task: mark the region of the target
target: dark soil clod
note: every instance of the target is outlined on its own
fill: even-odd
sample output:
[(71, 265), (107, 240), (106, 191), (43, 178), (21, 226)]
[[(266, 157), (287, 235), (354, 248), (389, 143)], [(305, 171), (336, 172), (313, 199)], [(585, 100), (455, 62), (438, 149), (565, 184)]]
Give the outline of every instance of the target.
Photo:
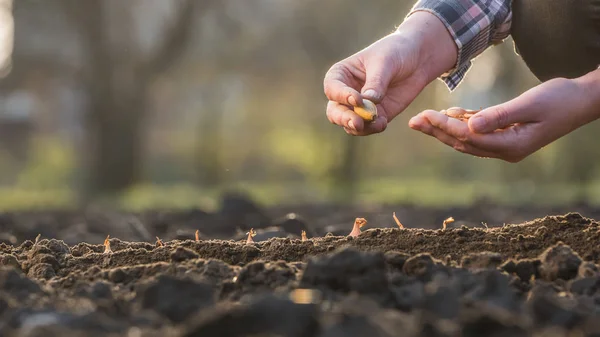
[(542, 263), (540, 267), (540, 274), (543, 279), (547, 281), (553, 281), (557, 279), (569, 280), (577, 276), (580, 264), (582, 263), (582, 260), (578, 254), (573, 251), (570, 247), (561, 242), (560, 242), (554, 246), (549, 248), (542, 254), (540, 259)]
[(154, 310), (175, 323), (183, 322), (200, 309), (214, 305), (214, 293), (212, 288), (208, 285), (196, 282), (189, 279), (176, 278), (164, 275), (160, 275), (155, 279), (141, 285), (137, 292), (141, 302), (140, 304), (143, 309), (147, 309)]

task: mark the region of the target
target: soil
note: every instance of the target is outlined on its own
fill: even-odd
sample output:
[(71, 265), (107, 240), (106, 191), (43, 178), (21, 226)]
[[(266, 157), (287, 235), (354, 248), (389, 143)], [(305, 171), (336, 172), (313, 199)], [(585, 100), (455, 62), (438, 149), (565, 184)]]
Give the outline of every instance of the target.
[[(4, 238), (0, 246), (0, 336), (16, 336), (303, 336), (600, 336), (600, 224), (588, 215), (598, 210), (533, 217), (530, 210), (507, 209), (493, 214), (492, 208), (440, 210), (393, 207), (368, 210), (301, 206), (293, 217), (283, 208), (265, 210), (241, 198), (224, 212), (147, 212), (143, 214), (64, 212), (13, 213), (0, 216), (0, 224)], [(350, 238), (353, 218), (345, 223), (320, 219), (319, 214), (332, 214), (343, 220), (355, 214), (370, 221), (359, 236)], [(496, 213), (497, 223), (480, 224), (482, 220), (462, 220), (482, 213), (481, 219)], [(258, 229), (253, 243), (247, 243), (244, 230)], [(406, 227), (400, 230), (390, 216), (392, 208)], [(442, 230), (441, 221), (451, 215), (458, 220)], [(310, 233), (307, 241), (301, 241), (298, 231)], [(416, 214), (427, 214), (419, 227)], [(109, 233), (110, 252), (102, 243)], [(201, 233), (198, 242), (193, 238), (196, 228)], [(509, 219), (531, 218), (516, 224)]]

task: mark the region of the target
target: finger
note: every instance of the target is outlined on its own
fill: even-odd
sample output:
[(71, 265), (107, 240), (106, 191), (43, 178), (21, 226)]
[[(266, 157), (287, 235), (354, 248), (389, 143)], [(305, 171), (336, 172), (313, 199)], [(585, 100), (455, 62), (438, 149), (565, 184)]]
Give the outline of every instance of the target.
[(503, 129), (518, 123), (532, 123), (539, 122), (540, 112), (552, 107), (544, 107), (538, 96), (533, 92), (528, 92), (508, 102), (491, 107), (480, 111), (469, 119), (468, 124), (471, 131), (477, 133), (489, 133), (499, 129)]
[[(550, 111), (577, 111), (578, 109), (574, 107), (582, 101), (580, 96), (577, 94), (581, 92), (576, 82), (566, 79), (555, 79), (546, 82), (529, 90), (515, 98), (505, 103), (488, 108), (481, 111), (472, 117), (469, 122), (469, 126), (472, 131), (478, 133), (488, 133), (500, 129), (508, 127), (513, 124), (528, 124), (539, 123), (545, 121), (549, 118)], [(570, 118), (569, 121), (572, 121), (576, 118)], [(568, 131), (572, 129), (567, 126)]]
[(364, 127), (365, 123), (362, 118), (355, 113), (347, 106), (333, 101), (329, 101), (327, 107), (326, 113), (329, 120), (333, 123), (340, 126), (351, 129), (358, 132), (362, 132)]
[(455, 138), (441, 130), (428, 123), (415, 123), (411, 120), (409, 124), (411, 128), (421, 132), (437, 139), (446, 145), (460, 152), (483, 158), (500, 158), (500, 156), (496, 153), (484, 150), (470, 144), (465, 143)]
[(362, 106), (362, 98), (360, 93), (355, 89), (351, 85), (353, 81), (353, 76), (347, 68), (341, 64), (337, 64), (330, 68), (330, 69), (325, 76), (324, 81), (324, 93), (329, 100), (342, 104), (345, 104), (351, 106)]
[(383, 98), (384, 97), (392, 79), (395, 74), (392, 70), (392, 66), (391, 61), (389, 61), (385, 58), (375, 58), (366, 64), (366, 78), (365, 83), (362, 89), (363, 98), (364, 97), (376, 103), (380, 103)]
[(384, 116), (378, 116), (374, 121), (367, 123), (364, 124), (364, 127), (362, 131), (358, 133), (358, 135), (363, 136), (380, 133), (386, 130), (388, 123), (388, 119)]
[(461, 142), (457, 139), (437, 128), (430, 123), (424, 122), (417, 125), (415, 124), (410, 124), (411, 128), (438, 139), (443, 143), (449, 146), (454, 148), (458, 147)]
[[(411, 77), (401, 82), (393, 84), (393, 86), (389, 88), (386, 94), (386, 99), (378, 106), (378, 111), (381, 110), (381, 114), (387, 118), (388, 123), (398, 116), (400, 114), (414, 101), (415, 97), (419, 95), (423, 87), (419, 84), (415, 84), (416, 82)], [(381, 109), (379, 109), (380, 105)]]
[(439, 129), (462, 142), (470, 143), (471, 139), (471, 133), (467, 123), (455, 118), (451, 118), (444, 114), (434, 110), (426, 110), (419, 114), (428, 122), (433, 126)]
[(347, 133), (356, 136), (366, 136), (374, 134), (380, 133), (386, 130), (387, 126), (387, 121), (384, 117), (380, 116), (374, 121), (369, 123), (365, 123), (363, 129), (360, 131), (351, 128), (345, 127), (344, 128)]
[(512, 126), (504, 129), (485, 134), (473, 133), (469, 128), (466, 122), (446, 116), (436, 111), (431, 110), (427, 110), (412, 118), (417, 127), (426, 127), (430, 125), (439, 129), (462, 142), (487, 152), (497, 154), (498, 158), (508, 159), (521, 156), (521, 153), (527, 151), (526, 144), (529, 144), (534, 134), (531, 130), (535, 124), (525, 124)]
[(427, 122), (421, 114), (418, 114), (414, 116), (409, 120), (408, 124), (410, 128), (415, 130), (420, 131), (420, 130)]
[(421, 113), (424, 119), (435, 127), (456, 138), (462, 142), (475, 146), (484, 150), (498, 153), (502, 153), (515, 147), (515, 141), (520, 137), (514, 132), (519, 129), (511, 128), (503, 130), (497, 130), (497, 132), (482, 134), (472, 132), (468, 125), (468, 123), (458, 119), (449, 117), (443, 114), (433, 110), (427, 110)]

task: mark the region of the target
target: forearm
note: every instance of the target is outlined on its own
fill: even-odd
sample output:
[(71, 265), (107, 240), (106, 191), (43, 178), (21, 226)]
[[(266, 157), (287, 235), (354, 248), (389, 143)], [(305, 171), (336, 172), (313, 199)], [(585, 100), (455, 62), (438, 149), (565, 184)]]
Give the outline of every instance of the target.
[[(439, 75), (444, 81), (450, 90), (454, 90), (462, 80), (471, 66), (471, 61), (492, 45), (499, 44), (510, 35), (511, 19), (511, 0), (418, 0), (409, 13), (406, 20), (417, 14), (425, 12), (432, 14), (442, 22), (447, 32), (444, 36), (450, 35), (457, 50), (457, 57), (454, 64)], [(433, 45), (433, 49), (438, 49), (437, 45)]]
[(581, 89), (581, 107), (583, 123), (584, 124), (588, 123), (600, 118), (600, 67), (595, 70), (585, 75), (573, 80)]
[(418, 46), (417, 50), (419, 62), (418, 68), (427, 84), (431, 82), (455, 66), (458, 55), (458, 49), (444, 23), (437, 17), (433, 14), (425, 11), (421, 11), (409, 16), (400, 26), (395, 33), (402, 36), (411, 41), (418, 41)]

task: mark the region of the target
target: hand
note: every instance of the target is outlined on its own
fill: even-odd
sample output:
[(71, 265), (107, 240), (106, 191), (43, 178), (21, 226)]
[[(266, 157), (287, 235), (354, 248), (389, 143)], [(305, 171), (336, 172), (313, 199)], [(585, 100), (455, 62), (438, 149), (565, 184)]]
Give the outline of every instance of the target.
[[(455, 65), (457, 54), (456, 46), (442, 22), (435, 16), (426, 12), (417, 12), (409, 16), (396, 32), (378, 41), (361, 51), (333, 65), (327, 73), (324, 80), (324, 91), (328, 99), (327, 114), (329, 121), (343, 127), (349, 134), (363, 136), (383, 132), (386, 128), (388, 123), (404, 110), (424, 88), (429, 83)], [(350, 107), (361, 106), (363, 97), (377, 104), (378, 117), (375, 121), (365, 123)]]
[(518, 97), (508, 102), (482, 110), (474, 115), (466, 122), (445, 115), (437, 111), (427, 110), (413, 117), (409, 122), (410, 127), (433, 137), (461, 152), (480, 157), (495, 158), (514, 163), (522, 160), (552, 142), (599, 117), (598, 104), (600, 100), (598, 85), (599, 73), (590, 73), (584, 77), (573, 80), (560, 78), (551, 80), (531, 89)]

